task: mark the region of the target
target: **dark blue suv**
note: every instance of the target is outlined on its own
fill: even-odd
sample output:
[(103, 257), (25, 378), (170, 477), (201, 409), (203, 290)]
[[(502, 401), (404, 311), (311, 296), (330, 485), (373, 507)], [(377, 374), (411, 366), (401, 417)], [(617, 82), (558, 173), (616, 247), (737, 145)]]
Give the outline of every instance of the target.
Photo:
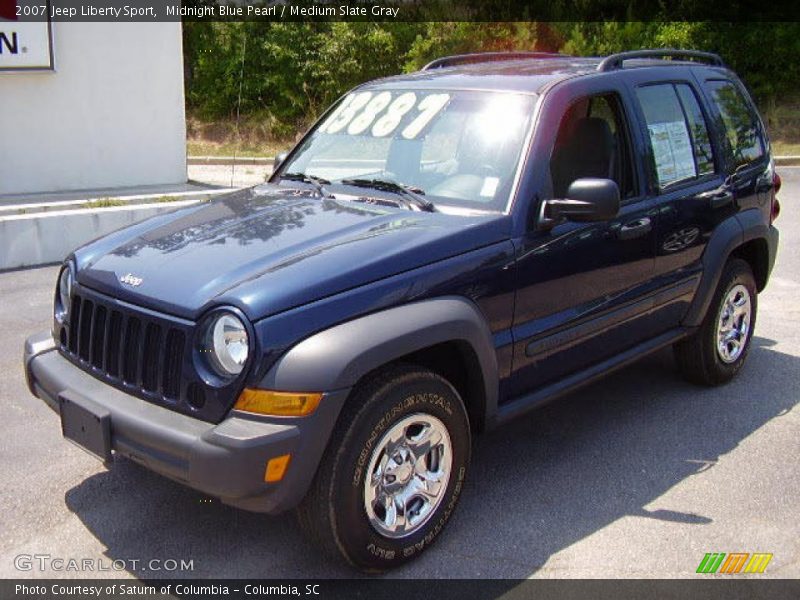
[(141, 222), (77, 249), (64, 263), (55, 289), (53, 330), (27, 340), (24, 363), (31, 391), (60, 414), (64, 436), (106, 461), (116, 453), (233, 506), (272, 514), (297, 507), (301, 522), (317, 544), (363, 569), (384, 570), (413, 558), (434, 542), (452, 515), (468, 473), (472, 437), (665, 346), (673, 346), (681, 371), (692, 381), (709, 386), (726, 382), (744, 365), (755, 323), (758, 293), (766, 286), (777, 248), (778, 187), (765, 129), (742, 83), (714, 54), (651, 49), (596, 59), (531, 53), (467, 55), (438, 59), (419, 72), (364, 84), (342, 98), (279, 163), (268, 183)]

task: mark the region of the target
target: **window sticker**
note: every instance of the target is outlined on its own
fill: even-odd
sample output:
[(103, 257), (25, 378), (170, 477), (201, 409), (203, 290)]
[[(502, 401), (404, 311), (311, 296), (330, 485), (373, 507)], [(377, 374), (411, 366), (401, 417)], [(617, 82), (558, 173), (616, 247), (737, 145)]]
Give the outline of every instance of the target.
[(482, 187), (480, 191), (480, 196), (485, 197), (493, 197), (495, 194), (500, 181), (498, 177), (485, 177)]
[(670, 183), (696, 176), (696, 171), (690, 137), (684, 120), (670, 122), (650, 124), (648, 128), (655, 160), (658, 180), (662, 187)]
[(330, 134), (345, 133), (349, 135), (370, 135), (374, 137), (384, 137), (392, 135), (404, 121), (406, 126), (400, 131), (404, 139), (415, 139), (434, 118), (449, 102), (450, 94), (429, 94), (419, 99), (413, 91), (395, 94), (386, 91), (375, 94), (368, 92), (359, 92), (348, 95), (339, 106), (318, 129), (319, 132)]

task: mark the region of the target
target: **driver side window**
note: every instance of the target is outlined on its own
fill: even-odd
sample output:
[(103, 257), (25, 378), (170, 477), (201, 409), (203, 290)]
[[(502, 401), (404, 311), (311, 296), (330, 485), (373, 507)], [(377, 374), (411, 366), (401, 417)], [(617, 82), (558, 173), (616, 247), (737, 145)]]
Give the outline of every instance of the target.
[(554, 198), (565, 198), (570, 184), (579, 178), (598, 178), (611, 179), (617, 183), (622, 201), (635, 195), (635, 189), (628, 130), (624, 120), (622, 107), (619, 97), (614, 93), (587, 97), (574, 102), (566, 111), (561, 120), (550, 162), (550, 173)]

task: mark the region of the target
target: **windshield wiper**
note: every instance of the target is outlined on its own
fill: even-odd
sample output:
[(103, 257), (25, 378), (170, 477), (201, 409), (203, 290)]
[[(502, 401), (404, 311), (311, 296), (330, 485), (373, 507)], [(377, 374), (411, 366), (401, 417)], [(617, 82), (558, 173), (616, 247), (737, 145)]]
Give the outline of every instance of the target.
[(434, 212), (434, 204), (421, 196), (425, 193), (422, 189), (392, 181), (380, 179), (356, 179), (343, 179), (339, 183), (352, 186), (370, 188), (382, 191), (393, 193), (401, 197), (408, 208), (416, 207), (418, 211)]
[(326, 190), (324, 186), (331, 183), (329, 180), (319, 177), (300, 172), (294, 172), (290, 173), (285, 173), (280, 176), (281, 180), (299, 181), (300, 182), (307, 183), (313, 186), (320, 196), (325, 197), (333, 197), (331, 193)]

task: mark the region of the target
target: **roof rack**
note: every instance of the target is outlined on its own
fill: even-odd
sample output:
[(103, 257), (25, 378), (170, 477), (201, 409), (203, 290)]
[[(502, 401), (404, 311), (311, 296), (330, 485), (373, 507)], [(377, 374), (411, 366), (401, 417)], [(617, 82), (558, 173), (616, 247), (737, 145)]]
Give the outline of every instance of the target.
[(537, 59), (562, 58), (568, 56), (563, 54), (540, 52), (486, 52), (482, 53), (473, 53), (449, 56), (436, 59), (425, 65), (421, 70), (423, 71), (466, 64), (470, 64), (516, 60), (525, 59)]
[(624, 61), (633, 59), (652, 58), (671, 58), (700, 60), (715, 66), (724, 66), (724, 62), (719, 55), (712, 53), (692, 50), (672, 49), (645, 49), (640, 50), (617, 53), (604, 58), (597, 67), (597, 71), (610, 71), (622, 68)]

